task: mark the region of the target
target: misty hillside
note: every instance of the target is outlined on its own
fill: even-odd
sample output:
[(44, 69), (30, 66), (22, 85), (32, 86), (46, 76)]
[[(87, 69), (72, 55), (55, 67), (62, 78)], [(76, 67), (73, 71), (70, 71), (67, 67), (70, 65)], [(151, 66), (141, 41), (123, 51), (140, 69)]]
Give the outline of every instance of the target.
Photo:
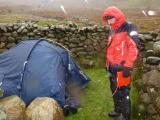
[(22, 5), (36, 7), (40, 8), (41, 6), (42, 8), (45, 7), (55, 9), (59, 7), (59, 5), (63, 5), (67, 8), (88, 8), (103, 9), (107, 6), (112, 5), (119, 6), (117, 7), (124, 8), (155, 8), (159, 8), (160, 2), (160, 0), (0, 0), (0, 6), (9, 6)]

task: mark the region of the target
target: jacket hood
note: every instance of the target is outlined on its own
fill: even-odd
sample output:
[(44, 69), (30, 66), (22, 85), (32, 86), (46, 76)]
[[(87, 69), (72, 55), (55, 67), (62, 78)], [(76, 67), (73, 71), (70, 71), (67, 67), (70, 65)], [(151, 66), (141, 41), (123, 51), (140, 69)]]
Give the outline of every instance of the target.
[(110, 26), (115, 30), (117, 30), (125, 21), (126, 23), (126, 19), (125, 16), (121, 10), (113, 6), (106, 8), (104, 12), (102, 17), (103, 21), (107, 22), (106, 21), (106, 17), (109, 16), (114, 16), (116, 20), (116, 22)]

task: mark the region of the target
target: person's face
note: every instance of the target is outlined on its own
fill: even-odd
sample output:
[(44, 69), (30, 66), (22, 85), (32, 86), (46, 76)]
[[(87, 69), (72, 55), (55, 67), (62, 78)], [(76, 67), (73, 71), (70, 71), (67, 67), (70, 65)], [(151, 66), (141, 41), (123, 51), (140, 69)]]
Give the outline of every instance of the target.
[(115, 23), (116, 21), (116, 19), (114, 18), (110, 18), (112, 19), (108, 19), (107, 22), (110, 26), (111, 25)]

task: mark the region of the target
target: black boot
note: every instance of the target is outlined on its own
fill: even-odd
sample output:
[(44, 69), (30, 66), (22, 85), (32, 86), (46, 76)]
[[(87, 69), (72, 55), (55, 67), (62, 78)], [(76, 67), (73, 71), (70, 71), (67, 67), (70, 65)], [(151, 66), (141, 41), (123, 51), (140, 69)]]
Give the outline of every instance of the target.
[(63, 112), (65, 116), (68, 116), (69, 114), (69, 105), (65, 105), (63, 109)]
[(121, 115), (117, 117), (116, 120), (128, 120), (124, 118), (123, 115)]
[(108, 116), (111, 117), (115, 117), (119, 116), (119, 113), (115, 112), (116, 111), (112, 111), (108, 113)]

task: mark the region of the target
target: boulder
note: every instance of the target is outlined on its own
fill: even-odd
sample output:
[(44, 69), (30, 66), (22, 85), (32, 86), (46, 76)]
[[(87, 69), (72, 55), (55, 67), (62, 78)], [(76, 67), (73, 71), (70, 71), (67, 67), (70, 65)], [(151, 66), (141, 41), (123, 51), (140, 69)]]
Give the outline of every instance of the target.
[(160, 87), (160, 72), (157, 70), (154, 70), (150, 71), (143, 75), (143, 81), (144, 85), (152, 86), (158, 88)]
[(140, 97), (142, 102), (146, 104), (152, 103), (151, 102), (151, 100), (148, 94), (149, 93), (145, 93), (140, 96), (142, 97)]
[(145, 54), (146, 57), (153, 56), (154, 56), (154, 51), (152, 50), (147, 50)]
[(143, 35), (146, 41), (152, 41), (153, 39), (153, 37), (149, 34), (145, 34)]
[(153, 46), (154, 53), (157, 55), (160, 55), (160, 41), (158, 41), (154, 43)]
[(1, 116), (2, 114), (4, 118), (6, 113), (8, 119), (6, 120), (10, 119), (8, 120), (20, 120), (24, 119), (25, 103), (17, 96), (11, 96), (4, 98), (0, 100), (0, 105), (3, 111), (1, 111)]
[(153, 46), (154, 42), (152, 41), (148, 42), (146, 42), (145, 45), (145, 50), (153, 50)]
[(155, 104), (157, 108), (159, 111), (160, 113), (160, 96), (156, 98)]
[(45, 97), (39, 97), (37, 98), (31, 102), (31, 103), (27, 108), (25, 118), (25, 120), (62, 120), (64, 119), (63, 112), (61, 108), (55, 100), (51, 98)]
[(152, 105), (154, 104), (149, 104), (151, 105), (147, 106), (147, 111), (149, 114), (153, 114), (152, 115), (157, 113), (157, 112), (154, 106)]
[(147, 57), (146, 63), (153, 65), (157, 65), (160, 64), (160, 57), (159, 57), (149, 56), (151, 57)]
[(6, 112), (3, 110), (4, 109), (0, 107), (0, 120), (7, 120), (8, 119), (7, 116)]

